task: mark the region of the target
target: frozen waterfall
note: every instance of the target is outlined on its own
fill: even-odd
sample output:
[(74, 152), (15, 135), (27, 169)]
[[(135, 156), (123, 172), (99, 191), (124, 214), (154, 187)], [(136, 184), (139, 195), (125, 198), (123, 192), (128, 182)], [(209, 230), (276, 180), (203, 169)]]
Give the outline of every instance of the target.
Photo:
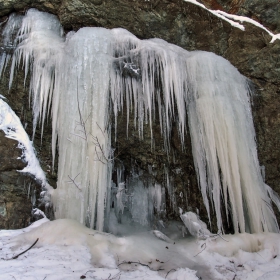
[[(20, 65), (24, 65), (26, 77), (29, 71), (31, 75), (30, 90), (34, 116), (34, 131), (39, 120), (42, 128), (47, 115), (51, 110), (53, 126), (53, 137), (52, 148), (54, 158), (57, 142), (59, 151), (59, 159), (57, 188), (52, 194), (56, 218), (73, 218), (88, 226), (102, 230), (111, 198), (111, 176), (114, 156), (111, 150), (111, 133), (109, 115), (113, 111), (116, 120), (119, 112), (126, 108), (128, 119), (132, 116), (139, 133), (139, 138), (143, 137), (143, 124), (148, 121), (153, 136), (152, 125), (156, 117), (159, 119), (165, 149), (168, 153), (171, 147), (169, 142), (173, 121), (177, 122), (182, 144), (187, 126), (187, 118), (192, 141), (192, 150), (198, 179), (206, 209), (210, 220), (210, 201), (216, 212), (218, 229), (222, 230), (221, 207), (223, 202), (229, 218), (230, 214), (236, 232), (254, 232), (271, 231), (278, 232), (278, 225), (271, 206), (271, 200), (280, 208), (279, 197), (263, 182), (257, 156), (248, 82), (228, 61), (212, 53), (198, 51), (190, 52), (159, 39), (140, 40), (124, 29), (83, 28), (76, 32), (69, 32), (65, 37), (62, 27), (55, 16), (32, 9), (22, 18), (15, 21), (16, 16), (11, 16), (5, 28), (5, 34), (13, 34), (20, 25), (16, 38), (11, 45), (16, 46), (12, 59), (10, 85), (12, 82), (14, 73)], [(161, 187), (155, 186), (141, 192), (148, 196), (154, 195), (151, 203), (157, 203), (155, 208), (159, 209), (162, 198)], [(0, 70), (4, 69), (10, 56), (3, 52)], [(114, 199), (121, 210), (123, 206), (120, 193), (116, 191)], [(138, 187), (142, 183), (133, 181), (133, 185)]]

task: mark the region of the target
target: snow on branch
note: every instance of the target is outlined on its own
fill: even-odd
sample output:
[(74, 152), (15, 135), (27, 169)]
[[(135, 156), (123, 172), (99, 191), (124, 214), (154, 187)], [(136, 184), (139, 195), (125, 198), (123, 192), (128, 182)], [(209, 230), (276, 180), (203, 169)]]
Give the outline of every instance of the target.
[(243, 25), (238, 22), (244, 23), (242, 22), (246, 22), (254, 25), (262, 29), (268, 33), (272, 38), (270, 42), (270, 43), (274, 43), (277, 39), (280, 40), (280, 33), (278, 34), (274, 34), (261, 24), (258, 22), (250, 18), (244, 16), (240, 16), (226, 13), (226, 12), (218, 10), (212, 10), (207, 8), (202, 4), (198, 2), (195, 0), (183, 0), (186, 2), (192, 3), (208, 11), (218, 17), (229, 23), (234, 27), (238, 28), (243, 31), (245, 31), (245, 29), (244, 25)]

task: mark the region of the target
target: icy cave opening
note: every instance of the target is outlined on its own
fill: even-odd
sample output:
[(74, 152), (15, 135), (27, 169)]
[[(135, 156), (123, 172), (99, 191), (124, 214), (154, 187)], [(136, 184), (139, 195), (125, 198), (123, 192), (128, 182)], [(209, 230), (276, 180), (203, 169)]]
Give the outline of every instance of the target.
[[(58, 19), (52, 15), (32, 9), (24, 16), (11, 16), (3, 31), (3, 49), (0, 64), (0, 71), (3, 71), (11, 60), (10, 86), (16, 70), (21, 64), (25, 68), (25, 78), (30, 73), (30, 92), (34, 117), (34, 131), (39, 121), (42, 128), (47, 114), (51, 111), (53, 131), (52, 147), (54, 156), (58, 142), (59, 157), (57, 189), (51, 192), (56, 218), (72, 218), (89, 227), (101, 230), (112, 221), (111, 204), (115, 205), (115, 220), (122, 214), (125, 207), (129, 208), (133, 220), (143, 225), (147, 224), (154, 210), (164, 211), (166, 192), (170, 195), (172, 185), (166, 171), (167, 191), (159, 184), (144, 186), (135, 173), (125, 186), (122, 177), (122, 167), (118, 169), (118, 185), (113, 184), (111, 178), (115, 155), (111, 149), (111, 124), (108, 118), (112, 111), (117, 121), (119, 112), (126, 108), (128, 119), (133, 118), (141, 139), (144, 124), (148, 122), (153, 136), (152, 124), (156, 116), (159, 118), (165, 151), (169, 151), (172, 122), (176, 120), (182, 143), (187, 126), (187, 118), (192, 141), (192, 151), (198, 180), (206, 209), (210, 220), (210, 202), (213, 206), (216, 214), (218, 230), (222, 231), (221, 207), (224, 203), (227, 217), (231, 216), (235, 232), (258, 232), (267, 231), (278, 232), (278, 225), (271, 206), (272, 200), (280, 209), (280, 203), (275, 193), (263, 181), (257, 155), (254, 129), (251, 111), (249, 82), (226, 60), (212, 53), (198, 51), (190, 52), (159, 39), (140, 40), (124, 29), (82, 28), (76, 32), (71, 31), (65, 36)], [(126, 191), (133, 190), (133, 195)]]

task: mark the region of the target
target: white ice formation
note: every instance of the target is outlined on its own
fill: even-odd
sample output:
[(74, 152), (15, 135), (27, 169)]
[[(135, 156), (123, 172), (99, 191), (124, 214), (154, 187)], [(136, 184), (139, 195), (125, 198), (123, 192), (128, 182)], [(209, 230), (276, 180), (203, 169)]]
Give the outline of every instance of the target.
[[(123, 230), (116, 223), (121, 223), (123, 227), (129, 229), (131, 222), (132, 221), (138, 225), (138, 228), (149, 228), (150, 226), (163, 227), (160, 223), (159, 219), (165, 215), (165, 189), (160, 184), (154, 183), (146, 178), (144, 182), (142, 177), (143, 171), (141, 170), (134, 170), (124, 183), (124, 175), (125, 169), (121, 166), (117, 168), (117, 186), (112, 185), (111, 197), (108, 197), (108, 201), (114, 209), (114, 215), (116, 222), (111, 216), (109, 224), (106, 224), (106, 229), (113, 234), (121, 234)], [(129, 230), (133, 232), (136, 230)]]
[(28, 173), (34, 176), (35, 180), (39, 181), (47, 190), (49, 187), (47, 183), (45, 175), (39, 164), (33, 145), (23, 127), (19, 118), (6, 102), (1, 99), (5, 97), (0, 94), (0, 130), (4, 131), (6, 137), (14, 140), (18, 141), (18, 148), (22, 149), (22, 154), (21, 159), (27, 162), (27, 166), (23, 169), (18, 172)]
[[(12, 59), (11, 82), (16, 68), (22, 62), (25, 68), (25, 74), (31, 73), (30, 91), (34, 115), (34, 129), (38, 120), (43, 124), (47, 114), (51, 110), (53, 125), (53, 155), (55, 156), (57, 138), (59, 150), (58, 187), (52, 194), (57, 217), (72, 218), (101, 231), (109, 208), (113, 156), (110, 147), (110, 123), (108, 119), (112, 108), (116, 119), (119, 112), (126, 107), (128, 119), (132, 111), (135, 124), (139, 131), (139, 136), (143, 138), (143, 126), (145, 122), (150, 124), (151, 135), (153, 135), (152, 127), (155, 117), (159, 119), (166, 152), (170, 149), (169, 140), (172, 128), (172, 122), (176, 121), (182, 143), (187, 127), (187, 114), (192, 142), (192, 150), (198, 179), (204, 202), (210, 219), (210, 200), (216, 214), (218, 229), (222, 231), (221, 207), (224, 202), (227, 217), (231, 216), (235, 231), (246, 232), (278, 231), (277, 221), (271, 207), (271, 199), (280, 207), (279, 199), (263, 181), (257, 157), (255, 137), (250, 104), (250, 92), (247, 80), (226, 60), (212, 53), (198, 51), (190, 52), (159, 39), (140, 40), (124, 29), (83, 28), (76, 32), (70, 32), (65, 38), (61, 25), (55, 16), (30, 9), (23, 19), (16, 40), (17, 46)], [(152, 204), (159, 204), (162, 198), (159, 186), (141, 192), (141, 182), (134, 182), (134, 197), (139, 197), (141, 193), (153, 197)], [(143, 223), (149, 214), (149, 198), (145, 202), (147, 211), (131, 210), (131, 215)], [(124, 211), (123, 194), (119, 183), (116, 199), (119, 211)]]
[(181, 219), (191, 235), (197, 238), (201, 239), (205, 239), (209, 238), (212, 234), (211, 233), (207, 228), (206, 224), (202, 221), (199, 219), (198, 215), (192, 212), (184, 212), (186, 213), (181, 213), (180, 216)]
[(2, 38), (3, 46), (0, 47), (1, 54), (0, 61), (0, 77), (6, 68), (12, 56), (13, 51), (16, 45), (16, 43), (15, 38), (17, 34), (17, 30), (20, 28), (22, 21), (23, 16), (19, 16), (15, 14), (11, 14), (9, 18), (7, 23), (3, 29), (2, 34)]

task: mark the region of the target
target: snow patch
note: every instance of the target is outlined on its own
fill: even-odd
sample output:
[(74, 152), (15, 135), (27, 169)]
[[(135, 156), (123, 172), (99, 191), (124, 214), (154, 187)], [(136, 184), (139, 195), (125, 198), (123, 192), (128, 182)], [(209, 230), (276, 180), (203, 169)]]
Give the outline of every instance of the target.
[[(146, 232), (119, 238), (112, 235), (88, 229), (75, 221), (67, 220), (58, 220), (50, 222), (46, 218), (36, 222), (27, 228), (18, 230), (0, 230), (0, 280), (20, 279), (24, 280), (47, 279), (55, 280), (64, 279), (110, 279), (127, 280), (131, 279), (150, 280), (197, 280), (201, 278), (211, 280), (230, 280), (234, 279), (241, 280), (276, 280), (279, 275), (280, 259), (280, 235), (270, 233), (225, 235), (221, 238), (203, 240), (199, 241), (188, 238), (174, 240), (175, 244), (167, 243), (156, 238), (152, 233)], [(22, 252), (31, 246), (38, 237), (39, 239), (34, 247), (16, 259), (11, 260), (12, 257)]]
[(23, 127), (19, 118), (9, 106), (9, 105), (0, 98), (0, 129), (4, 131), (6, 137), (18, 141), (18, 148), (22, 149), (22, 160), (27, 161), (27, 166), (23, 170), (19, 170), (19, 172), (28, 173), (32, 175), (46, 187), (48, 186), (44, 172), (41, 168), (37, 158), (35, 152), (33, 145)]

